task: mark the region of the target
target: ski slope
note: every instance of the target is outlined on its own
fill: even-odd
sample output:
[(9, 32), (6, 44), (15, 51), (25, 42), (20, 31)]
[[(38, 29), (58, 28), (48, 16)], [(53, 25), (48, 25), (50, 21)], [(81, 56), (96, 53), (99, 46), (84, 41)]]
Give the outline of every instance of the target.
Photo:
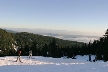
[[(22, 55), (21, 60), (23, 63), (18, 62), (20, 61), (16, 62), (15, 62), (17, 57), (15, 56), (7, 56), (5, 57), (0, 57), (0, 72), (108, 72), (108, 62), (99, 61), (95, 62), (90, 62), (86, 60), (88, 60), (88, 56), (79, 56), (75, 57), (78, 59), (74, 59), (68, 58), (70, 59), (56, 58), (47, 57), (37, 56), (33, 56), (32, 60), (31, 58), (30, 60), (27, 56), (23, 56)], [(93, 59), (94, 59), (93, 55), (92, 58)]]

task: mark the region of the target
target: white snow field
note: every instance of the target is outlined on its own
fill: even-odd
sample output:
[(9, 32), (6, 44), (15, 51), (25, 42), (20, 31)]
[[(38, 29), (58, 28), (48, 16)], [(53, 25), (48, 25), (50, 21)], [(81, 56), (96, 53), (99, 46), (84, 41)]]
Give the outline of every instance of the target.
[[(70, 59), (56, 58), (46, 57), (38, 56), (34, 56), (32, 57), (34, 58), (30, 59), (26, 56), (22, 56), (21, 59), (24, 62), (22, 63), (18, 62), (20, 61), (16, 62), (15, 63), (16, 59), (17, 56), (8, 56), (4, 57), (0, 57), (0, 72), (108, 72), (108, 62), (99, 61), (93, 62), (86, 61), (88, 60), (88, 56), (79, 56), (75, 57), (78, 59), (74, 59), (68, 58)], [(94, 59), (93, 55), (92, 58), (93, 59)]]

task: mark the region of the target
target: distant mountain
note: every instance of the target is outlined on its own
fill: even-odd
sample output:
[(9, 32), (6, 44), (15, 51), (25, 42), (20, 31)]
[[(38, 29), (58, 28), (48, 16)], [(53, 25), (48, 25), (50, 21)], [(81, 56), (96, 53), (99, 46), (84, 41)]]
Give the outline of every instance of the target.
[(8, 32), (13, 33), (17, 33), (17, 31), (9, 30), (4, 29)]
[(84, 35), (84, 33), (77, 31), (70, 31), (60, 30), (56, 30), (42, 29), (35, 29), (21, 28), (4, 28), (9, 32), (15, 33), (18, 32), (27, 32), (41, 35), (46, 36), (50, 36), (62, 39), (66, 40), (75, 41), (88, 43), (91, 39), (91, 41), (96, 40), (100, 38), (100, 36), (95, 36), (89, 35), (91, 36), (87, 35)]

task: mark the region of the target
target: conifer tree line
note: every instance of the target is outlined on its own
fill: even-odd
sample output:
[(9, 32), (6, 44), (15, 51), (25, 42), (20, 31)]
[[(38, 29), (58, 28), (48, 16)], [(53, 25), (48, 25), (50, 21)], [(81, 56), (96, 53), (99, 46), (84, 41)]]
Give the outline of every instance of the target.
[(63, 56), (65, 54), (70, 58), (71, 58), (76, 55), (88, 55), (90, 54), (95, 55), (97, 60), (101, 60), (108, 61), (108, 47), (107, 49), (108, 45), (108, 29), (106, 30), (105, 35), (98, 40), (94, 40), (94, 42), (93, 43), (89, 42), (90, 43), (85, 43), (81, 42), (73, 41), (64, 40), (48, 36), (44, 36), (36, 34), (25, 32), (19, 32), (13, 33), (5, 31), (7, 30), (1, 29), (0, 30), (0, 56), (6, 56), (8, 55), (13, 56), (17, 55), (17, 49), (20, 48), (22, 49), (22, 55), (27, 56), (30, 49), (31, 51), (32, 49), (33, 55), (34, 56), (45, 56), (58, 58)]

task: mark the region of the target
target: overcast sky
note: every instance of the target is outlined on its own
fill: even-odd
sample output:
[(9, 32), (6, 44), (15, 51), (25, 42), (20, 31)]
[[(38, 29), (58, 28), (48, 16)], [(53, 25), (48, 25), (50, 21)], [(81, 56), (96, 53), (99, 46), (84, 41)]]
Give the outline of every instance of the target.
[(0, 0), (0, 27), (21, 28), (37, 28), (46, 29), (59, 30), (76, 31), (84, 32), (89, 33), (96, 35), (101, 35), (105, 33), (105, 31), (108, 27), (108, 0)]

